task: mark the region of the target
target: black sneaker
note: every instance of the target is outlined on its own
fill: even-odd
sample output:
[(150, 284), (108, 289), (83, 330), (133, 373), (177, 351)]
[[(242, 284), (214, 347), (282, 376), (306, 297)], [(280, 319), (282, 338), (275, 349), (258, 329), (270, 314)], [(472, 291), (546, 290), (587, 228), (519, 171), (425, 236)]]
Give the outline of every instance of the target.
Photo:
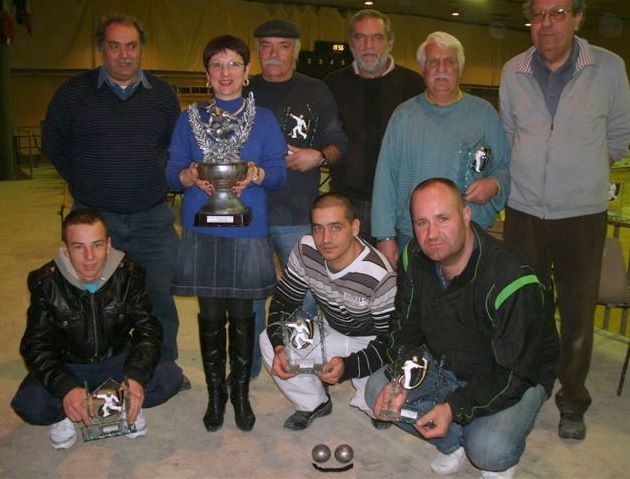
[(307, 428), (315, 418), (328, 415), (332, 412), (332, 403), (329, 395), (328, 400), (320, 405), (313, 411), (297, 411), (288, 418), (287, 419), (284, 424), (284, 428), (292, 430), (302, 430)]
[(374, 428), (380, 430), (387, 429), (392, 426), (392, 422), (385, 421), (381, 421), (377, 419), (373, 418), (370, 418), (372, 424)]
[(561, 416), (558, 428), (558, 433), (560, 437), (565, 439), (582, 440), (586, 437), (586, 427), (583, 415), (579, 414), (561, 414)]

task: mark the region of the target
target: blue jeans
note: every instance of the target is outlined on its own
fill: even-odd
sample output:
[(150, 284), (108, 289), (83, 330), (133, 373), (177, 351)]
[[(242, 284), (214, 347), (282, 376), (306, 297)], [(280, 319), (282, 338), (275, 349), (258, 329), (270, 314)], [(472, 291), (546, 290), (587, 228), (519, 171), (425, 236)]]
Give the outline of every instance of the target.
[[(19, 387), (12, 401), (11, 405), (14, 410), (26, 423), (37, 425), (49, 425), (63, 420), (66, 416), (63, 408), (62, 399), (50, 393), (38, 379), (29, 373)], [(156, 367), (149, 383), (145, 385), (145, 396), (143, 407), (150, 408), (165, 402), (178, 392), (182, 383), (182, 370), (172, 361), (163, 360)], [(110, 377), (120, 383), (124, 378), (124, 365), (127, 355), (127, 350), (100, 363), (92, 364), (65, 363), (65, 367), (73, 374), (81, 386), (86, 382), (90, 391), (94, 390)]]
[[(508, 408), (491, 415), (478, 417), (465, 426), (453, 422), (445, 437), (427, 440), (443, 454), (451, 454), (460, 447), (464, 448), (469, 459), (474, 466), (482, 470), (491, 471), (503, 471), (517, 464), (524, 451), (527, 437), (533, 428), (539, 410), (546, 398), (546, 392), (540, 384), (528, 389), (519, 402)], [(388, 382), (384, 372), (385, 368), (381, 368), (370, 377), (366, 387), (366, 403), (373, 409), (376, 399)], [(417, 410), (420, 417), (431, 409), (424, 403), (417, 404), (412, 402), (406, 404), (404, 408)], [(397, 422), (396, 425), (407, 432), (423, 438), (410, 423)], [(454, 375), (449, 371), (444, 370), (443, 373), (450, 381), (445, 383), (445, 387), (452, 387), (451, 381), (457, 381)], [(447, 396), (443, 390), (439, 395)], [(466, 383), (459, 381), (461, 387)]]
[[(170, 292), (170, 288), (174, 272), (177, 251), (178, 237), (173, 226), (175, 216), (168, 204), (164, 202), (148, 210), (129, 214), (119, 214), (100, 211), (107, 224), (113, 247), (126, 253), (127, 257), (145, 268), (145, 283), (148, 295), (153, 307), (153, 312), (163, 327), (162, 360), (176, 360), (178, 356), (177, 337), (179, 322), (175, 303)], [(87, 207), (75, 201), (73, 209)]]
[[(290, 226), (269, 226), (271, 247), (278, 252), (283, 268), (286, 267), (291, 252), (302, 236), (307, 235), (311, 233), (311, 225), (292, 225)], [(266, 327), (265, 300), (258, 300), (254, 302), (255, 326), (256, 338), (258, 338), (262, 332)], [(262, 366), (260, 348), (257, 340), (254, 343), (254, 352), (251, 377), (257, 377), (260, 372)], [(303, 309), (312, 315), (317, 314), (317, 307), (311, 294), (308, 292), (304, 299), (303, 305)]]

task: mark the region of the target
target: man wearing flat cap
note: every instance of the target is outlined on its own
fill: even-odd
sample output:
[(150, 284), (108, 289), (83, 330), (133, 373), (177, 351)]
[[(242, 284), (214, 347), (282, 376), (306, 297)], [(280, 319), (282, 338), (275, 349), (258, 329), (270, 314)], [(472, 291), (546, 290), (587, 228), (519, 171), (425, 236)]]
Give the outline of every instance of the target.
[[(268, 196), (270, 237), (284, 267), (293, 248), (302, 236), (310, 233), (310, 207), (319, 194), (319, 167), (336, 163), (347, 151), (348, 143), (339, 121), (335, 102), (327, 86), (321, 81), (294, 71), (300, 48), (300, 33), (296, 25), (283, 19), (273, 19), (259, 25), (254, 31), (262, 72), (252, 78), (250, 87), (255, 97), (256, 104), (268, 108), (273, 111), (286, 137), (288, 149), (285, 159), (288, 173), (286, 186), (282, 190), (270, 192)], [(255, 306), (257, 328), (261, 333), (264, 328), (264, 301), (259, 301)], [(260, 371), (260, 355), (255, 353), (252, 377)], [(312, 297), (304, 306), (314, 312), (315, 307)]]

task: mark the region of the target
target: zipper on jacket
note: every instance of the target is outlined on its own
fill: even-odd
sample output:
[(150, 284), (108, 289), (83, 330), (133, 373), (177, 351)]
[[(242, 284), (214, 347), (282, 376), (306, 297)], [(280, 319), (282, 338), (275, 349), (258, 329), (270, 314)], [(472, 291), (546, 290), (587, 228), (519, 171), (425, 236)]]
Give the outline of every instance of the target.
[(95, 310), (95, 303), (94, 294), (89, 293), (90, 297), (90, 302), (92, 317), (92, 322), (94, 333), (94, 359), (98, 358), (98, 350), (99, 352), (98, 343), (97, 320)]

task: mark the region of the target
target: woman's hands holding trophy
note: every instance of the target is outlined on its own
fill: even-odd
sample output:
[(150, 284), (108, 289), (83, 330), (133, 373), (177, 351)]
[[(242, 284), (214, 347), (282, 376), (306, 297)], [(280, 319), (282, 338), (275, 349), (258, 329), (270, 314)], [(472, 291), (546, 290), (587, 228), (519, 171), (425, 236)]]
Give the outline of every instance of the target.
[(264, 170), (256, 166), (254, 162), (250, 161), (247, 164), (248, 168), (246, 177), (242, 181), (238, 182), (232, 187), (232, 191), (239, 197), (244, 189), (251, 183), (255, 183), (256, 185), (260, 185), (264, 176)]
[(185, 187), (197, 186), (208, 195), (212, 195), (214, 192), (214, 188), (212, 184), (208, 181), (199, 179), (198, 167), (196, 162), (191, 162), (189, 167), (184, 169), (180, 172), (179, 177), (181, 183)]

